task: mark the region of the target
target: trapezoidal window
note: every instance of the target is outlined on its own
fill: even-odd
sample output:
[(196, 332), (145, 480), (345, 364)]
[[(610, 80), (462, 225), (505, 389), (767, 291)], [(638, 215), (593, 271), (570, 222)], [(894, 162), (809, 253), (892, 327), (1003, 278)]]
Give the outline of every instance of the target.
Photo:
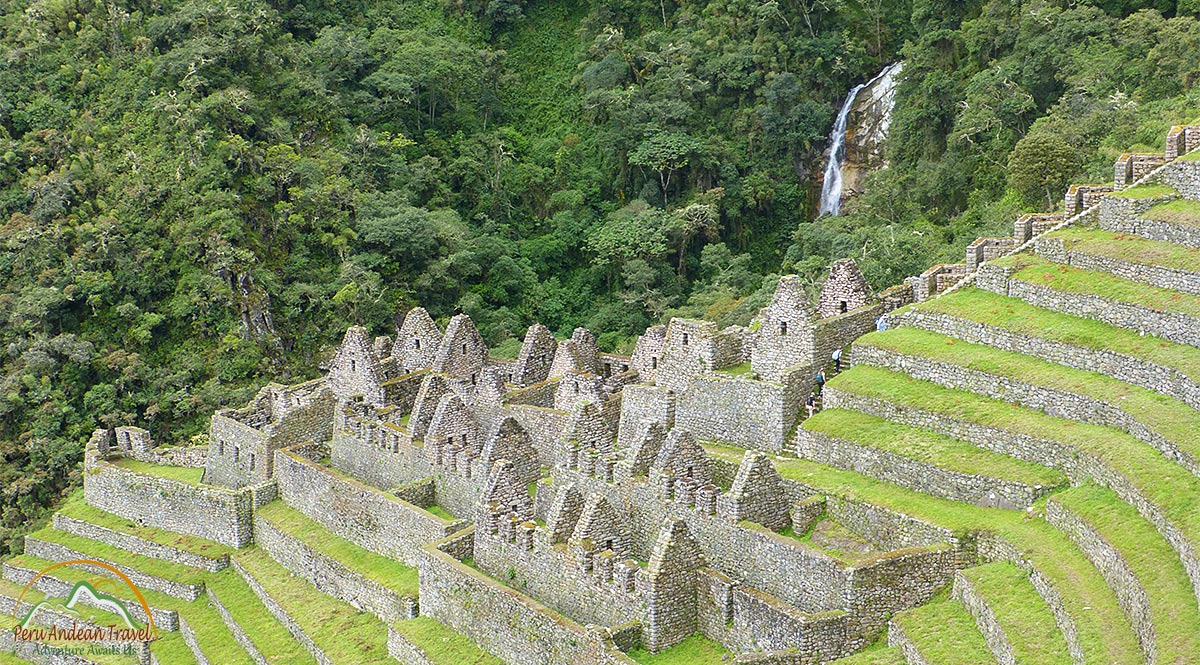
[(658, 358), (656, 357), (652, 357), (651, 360), (651, 368), (653, 369), (657, 369), (658, 365)]
[(682, 336), (682, 344), (686, 346), (687, 345), (689, 344), (689, 334), (685, 332)]
[(613, 551), (614, 545), (614, 541), (612, 538), (608, 538), (610, 539), (607, 539), (605, 545), (605, 549), (610, 550), (608, 551)]
[(352, 372), (356, 372), (356, 361), (352, 359), (350, 362), (351, 366), (351, 370)]
[(465, 343), (463, 343), (461, 349), (462, 347), (462, 354), (465, 355), (467, 354), (467, 346), (469, 346)]
[(840, 313), (846, 313), (848, 310), (848, 301), (843, 300), (839, 302), (839, 309)]
[(580, 390), (579, 385), (577, 382), (573, 384), (575, 394), (579, 394)]
[(780, 336), (786, 336), (788, 332), (787, 322), (780, 322)]
[(414, 347), (416, 350), (420, 350), (421, 346), (421, 344), (420, 339), (414, 338), (413, 341)]

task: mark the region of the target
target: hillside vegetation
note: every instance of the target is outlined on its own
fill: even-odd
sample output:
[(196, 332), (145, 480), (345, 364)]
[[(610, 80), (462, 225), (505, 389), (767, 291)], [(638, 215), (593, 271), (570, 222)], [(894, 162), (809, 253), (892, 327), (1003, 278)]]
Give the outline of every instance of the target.
[[(1, 551), (77, 477), (82, 445), (92, 427), (137, 422), (168, 442), (200, 435), (213, 408), (241, 401), (268, 379), (292, 381), (316, 375), (324, 350), (350, 322), (387, 334), (397, 312), (421, 303), (438, 318), (465, 309), (499, 353), (512, 353), (526, 326), (536, 319), (562, 334), (581, 324), (597, 332), (604, 348), (619, 348), (647, 325), (674, 313), (742, 323), (769, 297), (770, 273), (797, 272), (815, 282), (833, 257), (854, 256), (874, 286), (885, 286), (950, 256), (981, 232), (1005, 230), (1028, 205), (1054, 206), (1068, 180), (1109, 178), (1115, 154), (1133, 144), (1156, 150), (1166, 127), (1192, 115), (1200, 66), (1200, 2), (1170, 1), (734, 0), (713, 1), (331, 0), (10, 0), (0, 18), (0, 423)], [(813, 220), (816, 179), (835, 110), (848, 89), (900, 57), (906, 62), (887, 151), (890, 164), (841, 218)]]

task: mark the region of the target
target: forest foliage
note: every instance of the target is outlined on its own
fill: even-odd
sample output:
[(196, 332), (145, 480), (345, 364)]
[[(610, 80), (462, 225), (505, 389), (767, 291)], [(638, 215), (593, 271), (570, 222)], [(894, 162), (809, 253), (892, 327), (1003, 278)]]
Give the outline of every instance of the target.
[[(137, 423), (168, 443), (200, 436), (213, 409), (245, 400), (262, 382), (310, 378), (349, 323), (387, 334), (397, 313), (420, 303), (441, 319), (459, 308), (471, 314), (497, 353), (513, 353), (527, 325), (538, 320), (563, 335), (579, 324), (596, 331), (604, 348), (623, 348), (646, 326), (674, 313), (744, 323), (769, 296), (775, 274), (795, 271), (816, 285), (831, 259), (854, 256), (877, 288), (951, 257), (981, 232), (1004, 233), (1020, 211), (1056, 205), (1068, 180), (1110, 178), (1112, 158), (1129, 147), (1154, 151), (1168, 125), (1190, 119), (1200, 67), (1200, 0), (699, 0), (222, 0), (9, 0), (0, 21), (0, 432), (1, 550), (78, 478), (82, 444), (93, 427)], [(888, 163), (842, 217), (814, 219), (816, 179), (835, 110), (848, 89), (900, 57), (906, 62), (887, 150)]]

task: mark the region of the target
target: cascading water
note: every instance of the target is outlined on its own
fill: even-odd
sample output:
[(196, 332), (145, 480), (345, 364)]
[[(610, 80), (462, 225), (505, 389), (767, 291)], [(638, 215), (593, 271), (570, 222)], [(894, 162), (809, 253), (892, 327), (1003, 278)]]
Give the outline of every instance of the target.
[(867, 82), (851, 89), (837, 116), (830, 138), (829, 158), (824, 173), (819, 209), (819, 214), (839, 215), (840, 211), (843, 185), (842, 168), (846, 151), (845, 141), (849, 115), (860, 92), (878, 81), (881, 92), (879, 98), (883, 119), (879, 127), (886, 133), (895, 96), (896, 78), (904, 65), (901, 61), (888, 66)]

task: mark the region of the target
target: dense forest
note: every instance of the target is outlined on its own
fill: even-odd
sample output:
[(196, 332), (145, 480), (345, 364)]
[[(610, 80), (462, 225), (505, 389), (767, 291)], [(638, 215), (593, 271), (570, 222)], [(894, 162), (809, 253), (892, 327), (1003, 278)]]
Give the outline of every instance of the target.
[[(527, 325), (539, 320), (563, 335), (579, 324), (595, 330), (604, 348), (625, 348), (644, 327), (676, 313), (744, 323), (770, 295), (773, 274), (795, 271), (816, 285), (831, 259), (853, 255), (879, 288), (948, 258), (981, 233), (1004, 233), (1019, 211), (1055, 206), (1067, 181), (1107, 179), (1114, 156), (1130, 147), (1154, 150), (1168, 125), (1192, 119), (1200, 66), (1200, 0), (698, 0), (9, 0), (0, 21), (0, 482), (4, 495), (0, 550), (19, 546), (16, 536), (77, 478), (82, 444), (93, 427), (136, 422), (167, 442), (200, 441), (210, 412), (245, 399), (265, 381), (314, 377), (331, 345), (351, 322), (387, 334), (397, 313), (420, 303), (443, 319), (458, 307), (471, 314), (498, 355), (513, 354)], [(886, 151), (889, 163), (839, 218), (816, 218), (813, 212), (827, 135), (846, 90), (898, 59), (906, 62)]]

